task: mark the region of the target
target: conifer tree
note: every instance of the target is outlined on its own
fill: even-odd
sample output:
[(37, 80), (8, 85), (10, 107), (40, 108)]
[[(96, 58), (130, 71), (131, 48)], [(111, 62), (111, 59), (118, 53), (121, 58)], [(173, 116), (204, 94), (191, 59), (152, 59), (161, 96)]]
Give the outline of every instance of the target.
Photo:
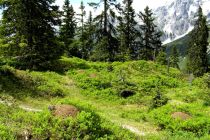
[(170, 58), (170, 65), (175, 68), (179, 68), (178, 61), (179, 63), (179, 54), (176, 47), (174, 46), (173, 46), (171, 51)]
[(94, 37), (95, 31), (95, 27), (93, 21), (92, 13), (90, 10), (89, 14), (88, 19), (84, 26), (84, 44), (85, 48), (84, 50), (85, 54), (84, 52), (84, 57), (85, 59), (89, 59), (92, 53), (94, 44), (95, 36)]
[(2, 16), (1, 35), (4, 36), (5, 43), (13, 49), (9, 50), (11, 51), (15, 50), (14, 57), (15, 55), (24, 68), (35, 69), (39, 69), (46, 68), (47, 65), (51, 63), (55, 60), (59, 58), (62, 53), (62, 48), (58, 47), (60, 46), (56, 36), (55, 35), (55, 31), (54, 27), (60, 24), (58, 6), (52, 6), (54, 0), (44, 0), (46, 1), (40, 0), (33, 1), (17, 0), (4, 0), (0, 3), (3, 11)]
[(198, 12), (198, 18), (196, 22), (195, 26), (191, 34), (190, 48), (188, 50), (188, 59), (189, 57), (188, 67), (189, 71), (193, 73), (196, 76), (201, 76), (208, 71), (208, 60), (207, 53), (208, 39), (209, 33), (208, 35), (208, 30), (206, 18), (203, 14), (202, 9), (203, 8), (199, 7)]
[(123, 9), (120, 10), (122, 17), (119, 18), (119, 29), (121, 41), (120, 42), (120, 50), (122, 55), (124, 56), (128, 53), (131, 59), (132, 59), (136, 58), (136, 54), (135, 41), (137, 37), (137, 32), (136, 28), (137, 22), (135, 20), (135, 12), (132, 6), (133, 0), (123, 0), (123, 5), (124, 3)]
[(81, 1), (81, 4), (79, 8), (81, 11), (80, 12), (82, 13), (78, 14), (80, 17), (80, 25), (81, 23), (79, 30), (80, 33), (79, 38), (81, 42), (81, 55), (83, 59), (87, 59), (86, 52), (87, 54), (86, 49), (85, 43), (84, 28), (84, 19), (86, 14), (85, 7), (83, 1)]
[(142, 51), (142, 58), (148, 60), (155, 60), (156, 56), (157, 56), (160, 49), (162, 45), (160, 38), (162, 34), (161, 33), (161, 32), (157, 30), (157, 26), (154, 23), (155, 18), (153, 16), (152, 10), (147, 6), (144, 11), (144, 13), (142, 12), (139, 13), (139, 17), (142, 21), (143, 23), (144, 24), (140, 26), (140, 28), (142, 31), (143, 46)]
[(81, 11), (80, 15), (79, 13), (81, 25), (81, 36), (83, 36), (84, 28), (84, 19), (86, 14), (85, 7), (83, 1), (81, 1), (81, 4), (79, 8)]
[(97, 42), (96, 46), (94, 49), (94, 53), (92, 57), (93, 60), (110, 61), (114, 61), (115, 55), (117, 53), (118, 41), (116, 38), (116, 28), (115, 30), (114, 24), (116, 20), (116, 15), (113, 9), (114, 8), (116, 8), (117, 4), (116, 5), (116, 0), (102, 0), (98, 3), (89, 3), (89, 5), (95, 8), (98, 8), (102, 2), (103, 6), (103, 10), (102, 13), (97, 16), (96, 17), (94, 20), (96, 22), (95, 24), (97, 31), (96, 29)]
[(75, 49), (70, 47), (70, 46), (73, 41), (75, 35), (76, 29), (76, 24), (75, 13), (74, 9), (72, 5), (70, 5), (70, 1), (69, 0), (65, 0), (63, 8), (63, 15), (62, 13), (63, 19), (62, 24), (60, 30), (60, 37), (62, 41), (63, 41), (65, 46), (65, 50), (66, 50), (68, 55), (70, 56), (74, 55), (74, 51), (72, 50)]
[(163, 52), (162, 49), (158, 54), (156, 60), (156, 62), (162, 65), (167, 65), (167, 56), (164, 50)]

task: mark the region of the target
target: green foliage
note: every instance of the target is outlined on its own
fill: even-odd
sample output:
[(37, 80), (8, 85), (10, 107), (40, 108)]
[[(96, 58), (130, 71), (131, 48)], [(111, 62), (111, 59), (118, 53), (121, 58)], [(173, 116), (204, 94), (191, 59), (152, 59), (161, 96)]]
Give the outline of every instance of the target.
[(171, 50), (172, 52), (173, 46), (176, 46), (177, 50), (179, 53), (179, 55), (183, 57), (187, 55), (187, 48), (189, 48), (190, 40), (190, 34), (192, 33), (190, 33), (185, 36), (181, 38), (169, 43), (165, 45), (166, 47), (166, 53), (169, 54), (170, 54)]
[(176, 47), (174, 46), (172, 49), (170, 56), (170, 66), (175, 67), (173, 68), (178, 68), (179, 70), (179, 64), (178, 66), (179, 60), (179, 54)]
[(109, 53), (107, 49), (108, 43), (108, 38), (104, 37), (99, 41), (101, 42), (98, 42), (93, 51), (93, 54), (90, 59), (93, 61), (98, 61), (96, 60), (103, 61), (108, 61), (110, 56), (109, 57)]
[[(136, 61), (108, 63), (98, 62), (90, 62), (75, 57), (71, 58), (64, 57), (58, 61), (58, 66), (65, 69), (61, 75), (55, 72), (42, 72), (18, 70), (8, 66), (2, 66), (0, 72), (0, 100), (6, 105), (0, 105), (0, 124), (1, 134), (7, 139), (16, 139), (22, 137), (24, 132), (28, 132), (35, 139), (116, 139), (178, 139), (182, 140), (188, 139), (208, 139), (210, 126), (208, 101), (209, 97), (209, 74), (205, 74), (203, 77), (195, 78), (190, 85), (188, 75), (184, 75), (172, 67), (168, 75), (166, 66), (149, 61)], [(58, 104), (73, 105), (81, 111), (76, 118), (69, 117), (64, 119), (53, 116), (50, 112), (46, 110), (47, 106)], [(21, 105), (33, 106), (45, 110), (41, 112), (29, 112), (18, 107)], [(146, 135), (137, 137), (121, 127), (126, 125)], [(185, 120), (172, 117), (174, 112), (182, 112), (188, 114), (189, 118)], [(135, 93), (124, 98), (118, 95), (125, 91)], [(10, 102), (12, 106), (5, 106)]]
[(15, 138), (15, 137), (10, 128), (5, 126), (6, 125), (1, 124), (0, 127), (0, 136), (2, 140), (14, 140)]
[(28, 69), (26, 68), (40, 70), (47, 69), (50, 64), (55, 60), (56, 60), (61, 56), (63, 52), (62, 46), (55, 35), (54, 25), (56, 27), (59, 23), (59, 18), (58, 6), (52, 6), (53, 1), (49, 0), (45, 1), (33, 1), (13, 0), (5, 1), (5, 0), (1, 2), (1, 6), (3, 7), (1, 28), (0, 32), (3, 39), (3, 45), (8, 46), (6, 52), (10, 52), (6, 56), (10, 57), (14, 57), (18, 63), (20, 68)]
[[(1, 122), (0, 129), (1, 139), (15, 139), (24, 137), (24, 132), (26, 132), (30, 135), (35, 139), (126, 139), (134, 139), (134, 136), (128, 132), (120, 129), (112, 124), (107, 122), (106, 120), (102, 120), (99, 116), (91, 111), (82, 111), (78, 114), (76, 118), (69, 117), (64, 119), (55, 117), (51, 115), (50, 111), (44, 111), (40, 113), (36, 113), (26, 112), (20, 109), (13, 107), (14, 108), (7, 107), (3, 105), (0, 105), (1, 110), (0, 124)], [(6, 122), (10, 120), (10, 128), (6, 127)], [(124, 135), (120, 134), (124, 132)]]
[(208, 73), (206, 73), (206, 75), (205, 73), (203, 77), (196, 78), (193, 82), (193, 84), (198, 86), (199, 87), (203, 89), (209, 89), (210, 87), (210, 74)]
[[(27, 96), (40, 97), (47, 97), (45, 98), (54, 97), (61, 97), (65, 96), (66, 92), (66, 88), (65, 90), (60, 84), (66, 80), (61, 80), (57, 73), (51, 72), (45, 72), (45, 74), (37, 72), (33, 72), (16, 70), (12, 68), (7, 66), (3, 66), (0, 71), (0, 81), (2, 88), (2, 90), (4, 90), (8, 92), (12, 95), (18, 98), (23, 98)], [(23, 90), (27, 94), (22, 94)]]
[(69, 44), (66, 50), (67, 50), (67, 55), (71, 57), (76, 57), (81, 58), (82, 56), (82, 50), (81, 52), (82, 42), (81, 44), (80, 40), (72, 40), (70, 44), (69, 42)]
[(156, 58), (156, 62), (162, 65), (167, 65), (167, 57), (165, 52), (162, 51), (161, 50)]
[(117, 17), (115, 12), (113, 9), (117, 7), (118, 7), (117, 2), (116, 0), (103, 0), (98, 3), (91, 2), (89, 5), (96, 9), (102, 4), (103, 6), (103, 11), (98, 15), (94, 18), (95, 23), (94, 26), (96, 27), (94, 31), (95, 31), (95, 35), (94, 33), (95, 38), (94, 39), (96, 43), (93, 51), (93, 55), (91, 58), (91, 60), (98, 61), (111, 61), (111, 62), (115, 60), (115, 56), (118, 50), (118, 41), (116, 38), (117, 33), (114, 25), (116, 21), (116, 17)]
[[(203, 108), (203, 106), (197, 105), (187, 105), (183, 104), (183, 105), (176, 106), (178, 105), (167, 105), (160, 108), (154, 110), (150, 112), (150, 115), (151, 119), (157, 123), (161, 129), (164, 129), (172, 132), (175, 133), (180, 131), (192, 133), (199, 137), (204, 135), (209, 134), (210, 130), (209, 128), (210, 123), (210, 119), (206, 116), (205, 111), (208, 108)], [(172, 114), (175, 112), (180, 112), (178, 111), (184, 112), (190, 114), (191, 118), (186, 119), (188, 120), (184, 120), (177, 118), (172, 118)]]
[[(169, 78), (167, 72), (166, 67), (158, 64), (154, 64), (153, 62), (142, 61), (130, 62), (125, 62), (123, 63), (119, 62), (115, 62), (111, 64), (109, 63), (99, 63), (97, 62), (93, 63), (85, 61), (87, 66), (83, 68), (79, 66), (77, 68), (72, 67), (70, 67), (74, 69), (69, 70), (68, 75), (71, 77), (73, 77), (76, 83), (82, 90), (85, 95), (90, 96), (99, 97), (99, 96), (107, 98), (111, 100), (119, 99), (120, 102), (120, 96), (123, 91), (132, 91), (132, 96), (128, 98), (126, 102), (137, 102), (140, 100), (137, 98), (144, 96), (151, 96), (155, 95), (154, 90), (158, 87), (163, 90), (173, 88), (180, 87), (180, 82), (176, 79), (180, 73), (172, 68)], [(68, 59), (72, 62), (69, 61), (71, 65), (76, 64), (81, 61), (84, 61), (75, 59), (73, 62), (72, 60), (74, 59)], [(82, 69), (76, 69), (79, 67)], [(157, 74), (156, 71), (160, 71)]]
[(72, 5), (70, 5), (70, 1), (69, 0), (65, 0), (63, 7), (63, 12), (62, 17), (63, 15), (63, 19), (62, 23), (63, 23), (60, 28), (60, 37), (61, 41), (63, 41), (65, 46), (65, 50), (66, 50), (68, 56), (78, 56), (76, 55), (74, 54), (77, 53), (78, 49), (76, 48), (74, 47), (76, 46), (70, 47), (70, 46), (73, 41), (75, 35), (76, 27), (76, 21), (75, 14), (76, 14), (74, 10)]
[(153, 13), (151, 9), (147, 6), (144, 10), (144, 12), (139, 12), (139, 17), (143, 23), (144, 24), (140, 26), (140, 30), (141, 29), (143, 34), (142, 36), (143, 44), (143, 48), (141, 53), (142, 53), (141, 59), (148, 60), (155, 60), (162, 46), (161, 40), (160, 39), (161, 35), (162, 35), (160, 31), (158, 31), (157, 27), (154, 23), (155, 18), (153, 17)]
[[(139, 38), (139, 33), (136, 28), (137, 23), (135, 20), (135, 12), (132, 6), (133, 2), (133, 0), (124, 0), (123, 2), (123, 6), (121, 9), (122, 16), (120, 17), (118, 17), (119, 23), (118, 28), (119, 34), (120, 32), (119, 39), (120, 41), (119, 54), (120, 52), (119, 57), (123, 57), (119, 60), (124, 61), (122, 60), (127, 60), (128, 58), (133, 59), (136, 59), (138, 55), (137, 53), (136, 55), (136, 49), (137, 51), (136, 44), (139, 43), (140, 45), (140, 42), (137, 42), (136, 39)], [(128, 54), (128, 57), (127, 56)]]
[(206, 18), (203, 14), (202, 9), (200, 6), (198, 12), (198, 17), (197, 21), (195, 25), (195, 29), (192, 31), (191, 36), (191, 42), (190, 47), (188, 51), (189, 62), (188, 65), (189, 71), (193, 73), (196, 76), (201, 76), (208, 71), (208, 61), (207, 50), (208, 44), (209, 46), (208, 39), (209, 35), (208, 30)]
[(153, 97), (151, 108), (157, 108), (163, 106), (167, 104), (169, 99), (165, 96), (159, 91), (157, 91), (157, 92), (154, 98)]
[(209, 106), (210, 106), (210, 100), (209, 102), (210, 92), (210, 75), (209, 73), (205, 73), (203, 77), (197, 78), (193, 81), (193, 85), (197, 85), (199, 88), (203, 89), (202, 94), (201, 92), (200, 98), (204, 100), (204, 105)]

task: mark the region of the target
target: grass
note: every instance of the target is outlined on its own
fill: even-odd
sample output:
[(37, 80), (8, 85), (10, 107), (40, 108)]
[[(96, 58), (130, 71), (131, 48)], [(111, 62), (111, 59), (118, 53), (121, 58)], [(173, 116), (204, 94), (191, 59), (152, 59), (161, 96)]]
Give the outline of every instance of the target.
[[(2, 112), (0, 112), (0, 124), (1, 135), (8, 139), (15, 139), (25, 130), (30, 130), (34, 138), (43, 139), (49, 137), (56, 139), (63, 137), (69, 138), (96, 139), (177, 139), (209, 139), (210, 128), (206, 124), (210, 124), (209, 116), (210, 110), (207, 98), (210, 96), (208, 79), (208, 75), (194, 80), (192, 84), (189, 83), (188, 76), (184, 75), (176, 69), (170, 68), (170, 73), (167, 72), (166, 66), (162, 66), (153, 62), (139, 61), (106, 63), (98, 62), (90, 62), (75, 58), (64, 58), (60, 59), (60, 66), (64, 69), (63, 73), (26, 71), (18, 70), (8, 66), (2, 66), (0, 74), (0, 99), (14, 104), (12, 106), (0, 105)], [(63, 121), (57, 118), (53, 117), (47, 109), (49, 105), (55, 105), (58, 104), (70, 104), (76, 106), (82, 111), (77, 119), (70, 118)], [(168, 103), (157, 108), (152, 108), (151, 104), (154, 102), (154, 98), (159, 92), (169, 99)], [(189, 113), (193, 118), (186, 121), (174, 120), (170, 117), (172, 112), (182, 112)], [(41, 112), (28, 112), (17, 106), (26, 106), (32, 108), (44, 110)], [(122, 93), (128, 91), (135, 94), (129, 94), (125, 98)], [(88, 122), (89, 118), (100, 119), (95, 125), (94, 120)], [(64, 126), (71, 130), (68, 137)], [(58, 134), (53, 130), (59, 129)], [(99, 131), (93, 129), (97, 127)], [(40, 118), (40, 115), (46, 117)]]

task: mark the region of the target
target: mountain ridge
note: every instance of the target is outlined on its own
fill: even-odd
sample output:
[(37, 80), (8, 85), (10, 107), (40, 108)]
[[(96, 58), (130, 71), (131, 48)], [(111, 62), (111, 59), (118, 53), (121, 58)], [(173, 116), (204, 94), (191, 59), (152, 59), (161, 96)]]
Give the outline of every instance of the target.
[(164, 44), (166, 44), (178, 39), (188, 34), (194, 27), (194, 22), (195, 24), (197, 10), (200, 4), (202, 6), (203, 12), (207, 17), (208, 22), (210, 23), (210, 11), (208, 7), (210, 7), (210, 0), (203, 0), (199, 1), (195, 0), (172, 0), (168, 2), (163, 6), (156, 8), (158, 9), (153, 9), (156, 17), (156, 23), (159, 28), (164, 34), (162, 38), (163, 45)]

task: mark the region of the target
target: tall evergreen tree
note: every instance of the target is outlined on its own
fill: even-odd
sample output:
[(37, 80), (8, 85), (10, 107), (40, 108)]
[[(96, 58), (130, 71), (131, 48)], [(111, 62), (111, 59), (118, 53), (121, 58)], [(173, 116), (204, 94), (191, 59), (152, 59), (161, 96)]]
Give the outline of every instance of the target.
[(174, 46), (173, 46), (171, 51), (170, 58), (170, 66), (174, 67), (175, 68), (179, 68), (179, 64), (178, 66), (179, 60), (179, 54), (177, 48)]
[(144, 24), (140, 26), (140, 28), (142, 31), (143, 46), (142, 51), (142, 58), (148, 60), (155, 60), (156, 57), (162, 45), (160, 38), (161, 36), (161, 32), (157, 30), (157, 27), (154, 22), (155, 18), (153, 16), (152, 10), (147, 6), (144, 11), (144, 13), (142, 12), (139, 13), (139, 16), (143, 23)]
[(55, 31), (54, 26), (56, 26), (60, 23), (58, 11), (58, 6), (52, 6), (54, 0), (44, 0), (46, 1), (40, 0), (33, 1), (17, 0), (2, 0), (0, 4), (3, 11), (2, 23), (1, 28), (1, 34), (5, 39), (5, 43), (7, 43), (10, 48), (14, 48), (15, 52), (14, 56), (18, 56), (18, 60), (28, 68), (33, 69), (38, 69), (45, 67), (46, 65), (59, 58), (62, 53), (62, 49), (61, 49), (57, 39), (55, 35)]
[(113, 61), (115, 57), (116, 51), (117, 53), (118, 42), (116, 38), (116, 30), (114, 26), (114, 24), (116, 20), (116, 15), (113, 9), (117, 6), (116, 1), (117, 0), (102, 0), (98, 3), (90, 3), (89, 5), (95, 8), (98, 8), (102, 2), (103, 4), (103, 10), (101, 14), (100, 14), (94, 19), (96, 23), (95, 25), (97, 29), (96, 33), (98, 38), (96, 38), (97, 40), (97, 44), (94, 50), (94, 54), (92, 57), (92, 59), (105, 61)]
[(70, 5), (70, 1), (69, 0), (65, 0), (63, 8), (63, 15), (62, 13), (63, 19), (62, 24), (60, 30), (60, 37), (62, 41), (63, 41), (65, 46), (65, 51), (66, 49), (67, 53), (69, 56), (74, 55), (74, 52), (70, 46), (73, 41), (75, 35), (76, 29), (76, 22), (75, 13), (74, 9), (72, 5)]
[(79, 13), (80, 18), (81, 28), (81, 36), (83, 36), (84, 28), (84, 19), (86, 14), (85, 7), (83, 1), (81, 1), (81, 4), (79, 8), (81, 11), (80, 15)]
[(137, 37), (137, 32), (136, 28), (137, 22), (135, 20), (135, 12), (132, 6), (133, 0), (123, 0), (123, 5), (124, 3), (123, 9), (120, 10), (122, 16), (119, 19), (119, 29), (121, 41), (120, 42), (120, 53), (125, 57), (128, 52), (128, 54), (132, 60), (133, 59), (137, 56), (136, 55), (135, 41)]
[(208, 39), (209, 33), (208, 35), (208, 30), (206, 18), (203, 14), (202, 9), (203, 8), (199, 7), (198, 12), (198, 18), (195, 24), (195, 26), (191, 34), (191, 38), (190, 47), (188, 50), (188, 54), (189, 60), (188, 65), (189, 71), (193, 73), (196, 76), (202, 76), (208, 69), (208, 60), (207, 53)]
[(156, 62), (162, 65), (167, 65), (168, 64), (168, 60), (166, 52), (166, 47), (163, 46), (160, 50), (155, 60)]
[(81, 55), (84, 60), (84, 58), (87, 59), (86, 52), (85, 44), (84, 29), (84, 19), (86, 14), (85, 7), (83, 1), (81, 1), (81, 4), (79, 8), (81, 10), (80, 13), (81, 14), (77, 14), (80, 16), (80, 24), (81, 24), (79, 29), (80, 31), (79, 40), (80, 38), (81, 44)]
[(83, 32), (84, 36), (83, 34), (84, 38), (84, 52), (83, 54), (85, 59), (89, 59), (92, 53), (95, 40), (95, 35), (94, 37), (95, 31), (95, 27), (93, 21), (92, 13), (90, 10), (89, 15), (87, 21), (84, 26), (84, 34)]

